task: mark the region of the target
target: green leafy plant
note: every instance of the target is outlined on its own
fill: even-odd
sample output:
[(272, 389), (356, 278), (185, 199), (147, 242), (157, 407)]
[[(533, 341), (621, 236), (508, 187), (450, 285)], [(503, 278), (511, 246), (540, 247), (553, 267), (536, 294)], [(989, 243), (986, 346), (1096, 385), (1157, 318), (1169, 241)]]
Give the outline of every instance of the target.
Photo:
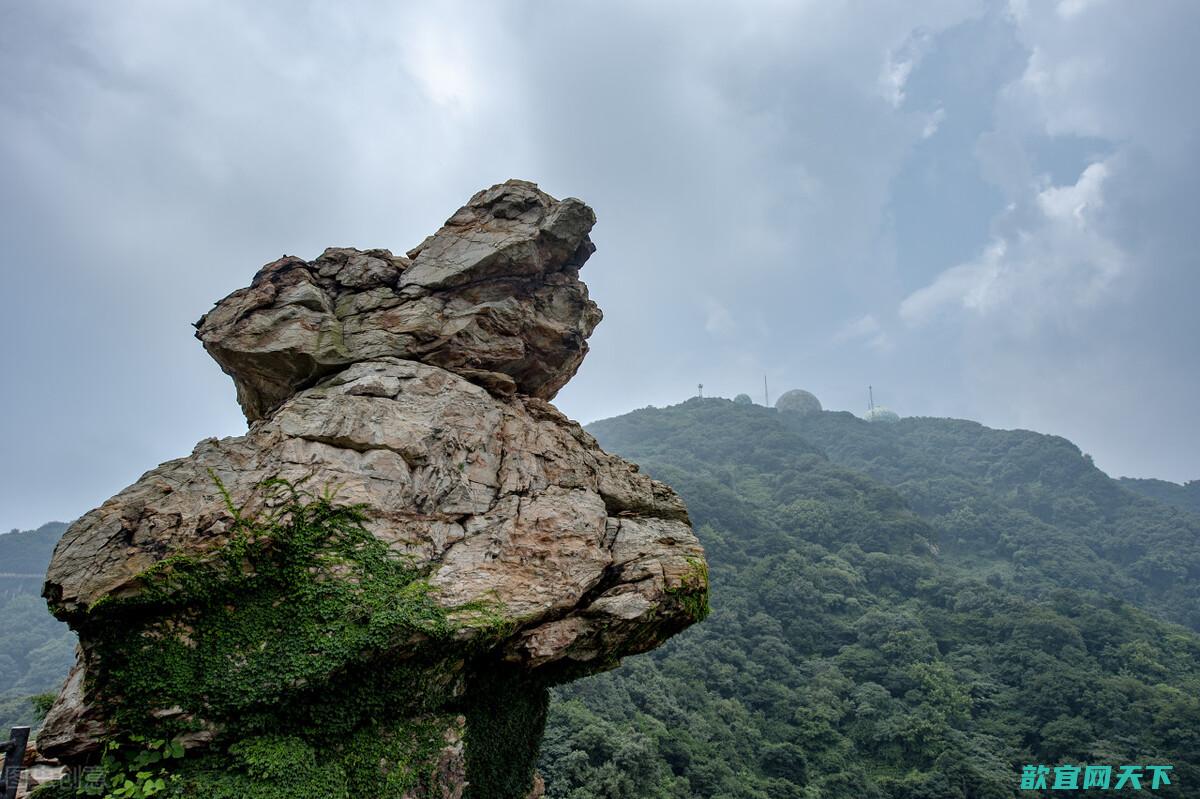
[[(337, 503), (335, 488), (308, 491), (300, 484), (277, 479), (264, 480), (253, 499), (261, 510), (249, 514), (212, 475), (233, 520), (226, 541), (208, 552), (171, 554), (140, 574), (137, 595), (98, 602), (89, 611), (100, 634), (89, 641), (99, 666), (92, 674), (94, 693), (125, 737), (106, 748), (106, 791), (122, 799), (158, 795), (169, 788), (184, 796), (227, 794), (240, 797), (272, 797), (263, 766), (271, 753), (284, 752), (292, 763), (309, 763), (315, 750), (326, 752), (325, 766), (287, 769), (295, 785), (287, 797), (326, 796), (357, 778), (340, 760), (404, 764), (390, 770), (389, 785), (416, 784), (428, 764), (416, 756), (414, 735), (376, 729), (376, 720), (421, 716), (439, 708), (462, 676), (448, 644), (454, 626), (430, 596), (426, 574), (365, 529), (366, 507)], [(160, 741), (203, 728), (221, 732), (205, 754), (166, 764), (162, 746), (129, 749), (128, 741)]]
[(29, 701), (33, 706), (36, 719), (40, 722), (44, 719), (57, 698), (57, 694), (48, 692), (29, 697)]
[[(214, 474), (232, 521), (225, 539), (206, 551), (169, 554), (138, 576), (138, 590), (133, 595), (97, 602), (90, 610), (91, 692), (121, 735), (104, 750), (104, 785), (85, 795), (119, 799), (204, 797), (208, 799), (347, 799), (361, 796), (400, 799), (431, 786), (449, 740), (460, 733), (464, 714), (481, 726), (526, 713), (536, 724), (510, 724), (501, 740), (471, 737), (465, 745), (467, 776), (476, 797), (516, 796), (511, 785), (531, 779), (545, 706), (546, 687), (522, 684), (519, 697), (494, 707), (483, 720), (470, 708), (491, 697), (468, 687), (504, 667), (490, 661), (477, 669), (473, 662), (514, 628), (501, 603), (489, 599), (458, 608), (452, 618), (432, 599), (428, 575), (365, 528), (369, 508), (338, 503), (335, 489), (308, 490), (303, 485), (273, 478), (262, 483), (252, 501), (238, 505)], [(160, 743), (200, 729), (216, 736), (207, 748), (176, 759)], [(468, 651), (454, 633), (469, 626), (476, 642)]]
[(165, 794), (179, 779), (178, 774), (171, 774), (170, 761), (184, 758), (184, 747), (177, 741), (151, 740), (139, 735), (130, 735), (123, 741), (114, 738), (106, 742), (100, 762), (101, 779), (84, 781), (80, 786), (77, 795), (102, 797), (106, 799), (145, 799)]
[(683, 575), (679, 586), (667, 589), (667, 593), (677, 598), (692, 619), (697, 622), (704, 620), (710, 614), (709, 595), (709, 580), (708, 567), (703, 560), (688, 558), (688, 568)]

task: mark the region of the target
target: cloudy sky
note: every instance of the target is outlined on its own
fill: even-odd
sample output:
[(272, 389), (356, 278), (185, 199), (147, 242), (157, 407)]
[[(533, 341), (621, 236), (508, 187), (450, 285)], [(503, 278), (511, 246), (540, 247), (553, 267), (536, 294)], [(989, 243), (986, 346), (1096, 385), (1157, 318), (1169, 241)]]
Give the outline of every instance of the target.
[(513, 176), (533, 180), (555, 196), (579, 196), (597, 209), (596, 252), (582, 274), (606, 314), (584, 368), (556, 402), (583, 422), (705, 393), (728, 396), (804, 386), (831, 408), (862, 412), (870, 383), (878, 400), (905, 415), (952, 416), (1067, 435), (1111, 474), (1200, 479), (1198, 223), (1200, 4), (1189, 2), (923, 0), (919, 2), (640, 2), (338, 3), (13, 0), (0, 4), (0, 259), (3, 271), (0, 528), (77, 517), (161, 461), (188, 453), (199, 438), (244, 431), (231, 384), (192, 337), (191, 321), (281, 253), (313, 257), (327, 246), (411, 248), (478, 189)]

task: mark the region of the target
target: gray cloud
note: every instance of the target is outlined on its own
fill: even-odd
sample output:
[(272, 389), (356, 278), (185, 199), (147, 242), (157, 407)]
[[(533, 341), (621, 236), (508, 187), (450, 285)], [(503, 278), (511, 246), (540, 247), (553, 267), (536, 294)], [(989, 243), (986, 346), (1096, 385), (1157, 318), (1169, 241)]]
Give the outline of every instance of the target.
[(1200, 24), (1195, 7), (1179, 3), (1137, 9), (1110, 2), (1073, 0), (1057, 3), (1012, 3), (1009, 10), (1014, 32), (1028, 53), (1022, 73), (995, 95), (992, 127), (977, 139), (980, 173), (1003, 193), (1006, 205), (992, 219), (989, 241), (971, 258), (948, 269), (901, 302), (900, 315), (913, 323), (955, 306), (960, 313), (947, 326), (960, 334), (969, 408), (998, 424), (1027, 426), (1070, 436), (1110, 471), (1188, 479), (1200, 472), (1194, 453), (1200, 424), (1180, 409), (1197, 387), (1194, 344), (1200, 333), (1194, 306), (1200, 286), (1194, 267), (1195, 229), (1181, 220), (1196, 211), (1193, 186), (1200, 169), (1195, 154), (1200, 115), (1183, 77), (1198, 65), (1190, 43)]
[(684, 398), (702, 381), (708, 394), (758, 393), (764, 372), (779, 389), (804, 385), (831, 407), (860, 410), (868, 381), (901, 413), (946, 414), (1067, 433), (1113, 472), (1197, 478), (1198, 422), (1176, 419), (1168, 410), (1196, 392), (1194, 299), (1196, 106), (1184, 83), (1196, 66), (1190, 47), (1200, 14), (1187, 4), (1145, 6), (1138, 16), (1109, 3), (746, 4), (314, 4), (90, 3), (57, 1), (0, 8), (0, 239), (8, 308), (0, 330), (7, 375), (0, 418), (7, 457), (0, 481), (0, 524), (25, 526), (78, 514), (202, 437), (241, 431), (231, 385), (191, 337), (190, 321), (283, 252), (311, 257), (330, 244), (408, 249), (478, 188), (516, 175), (588, 201), (598, 210), (597, 253), (583, 273), (606, 314), (582, 371), (557, 402), (583, 421)]

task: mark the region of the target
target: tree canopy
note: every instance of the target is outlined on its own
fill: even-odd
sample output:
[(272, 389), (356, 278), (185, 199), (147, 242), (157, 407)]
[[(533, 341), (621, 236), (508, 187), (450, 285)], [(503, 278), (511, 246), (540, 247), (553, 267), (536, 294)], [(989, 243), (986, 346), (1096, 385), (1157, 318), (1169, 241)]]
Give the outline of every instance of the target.
[(603, 446), (636, 461), (682, 493), (709, 554), (713, 615), (654, 653), (634, 658), (612, 672), (557, 689), (541, 759), (549, 798), (566, 799), (669, 797), (979, 799), (1037, 795), (1018, 788), (1024, 764), (1171, 764), (1174, 784), (1156, 795), (1181, 796), (1200, 779), (1200, 658), (1195, 550), (1199, 518), (1132, 493), (1101, 473), (1068, 441), (1021, 431), (1005, 432), (955, 420), (909, 419), (882, 427), (836, 412), (802, 416), (716, 399), (695, 399), (667, 409), (645, 409), (589, 426)]

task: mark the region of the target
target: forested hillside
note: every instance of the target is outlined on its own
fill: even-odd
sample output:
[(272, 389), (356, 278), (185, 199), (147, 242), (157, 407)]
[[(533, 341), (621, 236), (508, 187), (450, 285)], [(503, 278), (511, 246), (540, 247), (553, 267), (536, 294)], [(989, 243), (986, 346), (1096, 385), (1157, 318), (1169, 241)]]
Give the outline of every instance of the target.
[[(1183, 509), (1178, 494), (1156, 498), (1157, 481), (1113, 481), (1065, 439), (944, 419), (907, 419), (895, 424), (869, 424), (842, 412), (802, 416), (711, 398), (636, 412), (589, 427), (602, 444), (674, 486), (685, 497), (711, 566), (713, 615), (654, 653), (630, 659), (619, 669), (556, 690), (540, 763), (551, 799), (995, 799), (1037, 795), (1018, 788), (1022, 764), (1170, 764), (1174, 783), (1154, 793), (1164, 797), (1194, 796), (1200, 781), (1200, 638), (1197, 634), (1199, 517)], [(28, 696), (56, 688), (70, 664), (74, 638), (45, 611), (36, 580), (11, 578), (1, 595), (8, 632), (0, 658), (0, 723), (28, 722), (34, 714)], [(62, 525), (0, 537), (0, 572), (41, 573)]]
[(1074, 445), (1063, 438), (1026, 431), (993, 430), (971, 421), (912, 417), (890, 425), (871, 425), (848, 413), (781, 414), (781, 423), (825, 452), (833, 462), (860, 471), (896, 489), (909, 505), (934, 527), (942, 558), (1032, 597), (1063, 586), (1126, 599), (1171, 620), (1200, 630), (1200, 517), (1129, 492), (1102, 472)]
[(0, 535), (0, 576), (0, 591), (15, 590), (13, 581), (20, 580), (23, 589), (29, 579), (36, 581), (35, 591), (40, 591), (42, 579), (57, 541), (65, 530), (67, 525), (59, 522), (49, 522), (35, 530), (25, 531), (13, 530), (7, 534)]
[(621, 669), (558, 690), (541, 758), (550, 797), (565, 799), (669, 797), (854, 798), (1017, 797), (1023, 763), (1172, 764), (1176, 784), (1157, 790), (1159, 796), (1191, 796), (1200, 781), (1200, 635), (1169, 620), (1197, 622), (1196, 522), (1185, 514), (1125, 491), (1063, 439), (948, 420), (918, 419), (873, 426), (844, 413), (798, 416), (712, 398), (633, 413), (590, 426), (602, 444), (672, 484), (684, 496), (707, 549), (712, 575), (712, 617), (651, 655), (629, 660)]
[(33, 531), (15, 531), (0, 536), (0, 738), (11, 724), (31, 724), (35, 716), (31, 696), (58, 689), (74, 658), (75, 637), (65, 625), (50, 615), (40, 594), (43, 577), (53, 549), (66, 526), (61, 523), (49, 523)]
[(1161, 480), (1153, 479), (1121, 478), (1119, 482), (1124, 487), (1142, 495), (1177, 507), (1191, 512), (1200, 514), (1200, 480), (1192, 480), (1182, 484)]

